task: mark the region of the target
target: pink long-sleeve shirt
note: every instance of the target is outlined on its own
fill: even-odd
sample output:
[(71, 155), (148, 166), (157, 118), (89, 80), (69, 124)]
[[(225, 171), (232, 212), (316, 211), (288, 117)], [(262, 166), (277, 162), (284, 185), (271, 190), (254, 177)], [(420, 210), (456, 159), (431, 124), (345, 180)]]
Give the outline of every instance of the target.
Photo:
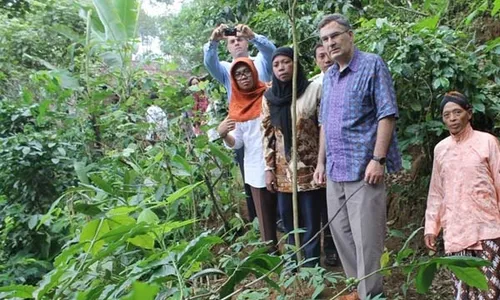
[(425, 219), (425, 234), (431, 234), (438, 235), (442, 227), (444, 233), (445, 253), (452, 253), (467, 249), (482, 249), (479, 241), (500, 238), (500, 145), (498, 140), (493, 136), (487, 133), (473, 130), (470, 124), (461, 133), (448, 137), (436, 145), (434, 152), (434, 159)]

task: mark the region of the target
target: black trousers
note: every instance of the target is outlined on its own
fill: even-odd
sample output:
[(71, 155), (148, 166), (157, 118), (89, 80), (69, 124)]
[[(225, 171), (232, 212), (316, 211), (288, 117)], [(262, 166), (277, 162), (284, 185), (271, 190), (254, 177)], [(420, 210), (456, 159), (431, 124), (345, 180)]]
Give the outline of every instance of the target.
[[(299, 212), (300, 227), (305, 229), (305, 233), (301, 234), (302, 244), (304, 244), (313, 238), (314, 235), (319, 231), (321, 222), (321, 194), (319, 190), (308, 191), (298, 192)], [(281, 214), (281, 218), (287, 233), (288, 233), (294, 230), (293, 219), (293, 214), (292, 193), (287, 193), (277, 192), (279, 210)], [(304, 265), (311, 268), (319, 262), (321, 249), (320, 248), (320, 238), (316, 237), (313, 241), (304, 248), (305, 259), (312, 259)], [(287, 243), (291, 245), (295, 245), (295, 239), (294, 234), (289, 234)]]

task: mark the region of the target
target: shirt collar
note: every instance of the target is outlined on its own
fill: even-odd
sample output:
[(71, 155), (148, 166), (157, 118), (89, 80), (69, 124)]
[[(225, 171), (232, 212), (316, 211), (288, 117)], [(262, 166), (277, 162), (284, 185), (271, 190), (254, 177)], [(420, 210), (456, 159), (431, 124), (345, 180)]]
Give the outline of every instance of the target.
[[(350, 62), (344, 70), (349, 69), (354, 72), (355, 72), (358, 70), (360, 58), (361, 55), (359, 49), (356, 47), (354, 47), (354, 52)], [(333, 66), (328, 69), (328, 71), (333, 70), (330, 72), (337, 72), (339, 71), (339, 67), (338, 63), (335, 63)]]
[(360, 51), (356, 48), (358, 47), (354, 47), (354, 52), (350, 62), (348, 66), (352, 71), (356, 72), (358, 69), (360, 58)]
[(472, 134), (473, 133), (473, 129), (470, 124), (470, 121), (466, 126), (463, 131), (455, 135), (451, 134), (452, 139), (456, 142), (458, 143), (468, 139)]

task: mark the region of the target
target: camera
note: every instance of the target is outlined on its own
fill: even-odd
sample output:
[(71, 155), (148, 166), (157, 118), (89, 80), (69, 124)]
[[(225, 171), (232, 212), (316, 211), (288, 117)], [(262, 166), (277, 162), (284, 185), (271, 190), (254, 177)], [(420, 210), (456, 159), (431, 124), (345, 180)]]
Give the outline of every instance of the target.
[(224, 35), (227, 36), (235, 36), (237, 35), (237, 31), (236, 28), (225, 28), (224, 31)]

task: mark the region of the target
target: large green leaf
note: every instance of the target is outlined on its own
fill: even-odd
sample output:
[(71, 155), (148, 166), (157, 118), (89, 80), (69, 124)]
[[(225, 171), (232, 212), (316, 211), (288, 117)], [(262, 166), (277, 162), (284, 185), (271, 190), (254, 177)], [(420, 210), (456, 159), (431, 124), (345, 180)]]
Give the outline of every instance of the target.
[(145, 235), (139, 235), (132, 238), (128, 239), (129, 242), (134, 245), (145, 249), (153, 249), (155, 240), (153, 237), (148, 234), (143, 234)]
[(25, 299), (28, 298), (33, 298), (33, 292), (35, 291), (35, 287), (34, 286), (24, 285), (12, 285), (8, 286), (0, 287), (0, 296), (2, 299), (19, 298)]
[[(242, 260), (238, 266), (233, 271), (229, 270), (228, 271), (230, 279), (226, 281), (221, 289), (220, 294), (221, 297), (226, 297), (233, 291), (236, 285), (240, 283), (250, 274), (255, 275), (255, 277), (259, 277), (267, 273), (278, 265), (282, 260), (278, 257), (267, 254), (267, 249), (263, 248), (260, 248), (251, 253), (249, 256)], [(280, 289), (279, 285), (268, 277), (263, 278), (269, 285), (277, 290)], [(281, 271), (280, 267), (273, 271), (278, 275)]]
[(134, 206), (118, 206), (108, 211), (106, 214), (108, 217), (119, 216), (127, 216), (132, 212), (138, 209), (138, 207)]
[(114, 191), (112, 186), (106, 181), (96, 174), (91, 174), (89, 176), (93, 183), (99, 188), (105, 192), (111, 195), (114, 195)]
[(155, 298), (158, 293), (160, 289), (158, 285), (154, 284), (149, 284), (137, 281), (132, 284), (132, 290), (130, 294), (123, 298), (123, 299), (130, 300), (151, 300), (155, 299)]
[(105, 234), (101, 237), (99, 238), (106, 242), (114, 242), (118, 240), (122, 239), (125, 234), (136, 228), (137, 225), (134, 223), (135, 224), (130, 224), (124, 225), (117, 227), (114, 228)]
[(94, 5), (96, 9), (100, 20), (104, 26), (105, 30), (105, 34), (106, 40), (119, 41), (127, 41), (127, 36), (125, 28), (120, 19), (117, 11), (114, 5), (113, 1), (105, 0), (93, 0)]
[(440, 257), (432, 258), (429, 262), (439, 263), (439, 264), (447, 266), (452, 265), (460, 267), (477, 267), (488, 266), (492, 263), (488, 261), (480, 258), (475, 257), (459, 256), (449, 256), (445, 257)]
[(92, 0), (97, 11), (100, 20), (104, 26), (107, 40), (123, 42), (135, 37), (137, 22), (138, 2), (134, 0), (112, 0), (114, 1)]
[(195, 261), (206, 262), (212, 258), (212, 253), (208, 250), (214, 245), (223, 243), (224, 241), (219, 237), (215, 236), (211, 236), (207, 231), (201, 234), (187, 245), (179, 245), (179, 247), (182, 247), (182, 252), (179, 256), (179, 265), (190, 264)]
[(101, 53), (100, 56), (107, 65), (113, 68), (121, 68), (123, 65), (123, 60), (119, 53), (117, 52), (108, 51)]
[(69, 259), (76, 253), (80, 252), (81, 249), (84, 245), (80, 243), (77, 243), (65, 249), (55, 258), (54, 263), (55, 266), (60, 267), (66, 265)]
[(194, 189), (204, 182), (199, 182), (197, 183), (185, 186), (179, 189), (173, 193), (168, 196), (163, 202), (154, 205), (150, 208), (155, 208), (171, 204), (172, 203), (191, 192)]
[(487, 47), (485, 49), (486, 52), (488, 52), (492, 50), (497, 47), (500, 47), (500, 37), (498, 37), (494, 39), (489, 41), (486, 43)]
[(225, 164), (229, 164), (232, 162), (232, 158), (228, 155), (222, 151), (215, 145), (212, 143), (210, 143), (209, 146), (210, 152), (218, 158)]
[[(121, 237), (119, 239), (112, 242), (111, 241), (109, 245), (92, 257), (88, 264), (90, 265), (110, 255), (114, 255), (114, 251), (118, 248), (122, 246), (126, 243), (128, 239), (140, 235), (146, 234), (151, 230), (143, 223), (128, 227), (128, 232), (121, 234)], [(107, 237), (106, 240), (110, 240)], [(103, 238), (104, 240), (104, 235)]]
[(53, 70), (49, 71), (49, 74), (56, 78), (62, 88), (75, 90), (79, 88), (79, 84), (78, 79), (73, 76), (69, 71), (60, 69), (56, 69), (58, 70)]
[(491, 13), (492, 16), (495, 16), (500, 10), (500, 0), (495, 0), (493, 6)]
[(73, 29), (66, 25), (60, 24), (55, 24), (50, 28), (54, 31), (64, 36), (73, 42), (79, 42), (81, 43), (84, 39), (84, 37), (80, 34), (74, 31)]
[(98, 15), (96, 10), (94, 6), (90, 5), (87, 5), (80, 3), (77, 4), (80, 6), (79, 16), (86, 21), (89, 15), (89, 10), (90, 12), (90, 24), (92, 31), (93, 35), (100, 41), (104, 41), (105, 39), (105, 28)]
[(166, 233), (178, 228), (180, 228), (191, 224), (197, 221), (193, 219), (187, 219), (189, 220), (179, 221), (171, 221), (164, 224), (162, 224), (158, 225), (158, 227), (161, 231), (162, 233)]
[(99, 239), (105, 234), (110, 231), (109, 225), (107, 220), (103, 219), (96, 219), (91, 221), (84, 226), (80, 235), (80, 243), (86, 243), (84, 247), (85, 251), (89, 251), (90, 253), (95, 254), (103, 247), (104, 241)]
[(148, 224), (158, 224), (159, 220), (158, 216), (151, 210), (149, 209), (144, 209), (139, 215), (137, 219), (138, 224), (139, 223), (144, 222)]
[(152, 280), (164, 279), (168, 277), (177, 275), (177, 273), (178, 273), (176, 268), (168, 264), (164, 264), (159, 268), (152, 274), (151, 279)]
[(180, 168), (186, 172), (187, 172), (188, 175), (192, 173), (192, 168), (188, 161), (183, 157), (179, 155), (176, 155), (172, 157), (172, 164), (177, 167)]
[(138, 10), (140, 1), (127, 0), (114, 0), (114, 5), (117, 9), (118, 15), (121, 21), (124, 26), (127, 36), (130, 39), (136, 37), (137, 24), (138, 16)]
[(74, 207), (75, 211), (89, 216), (94, 216), (99, 214), (102, 213), (102, 212), (98, 205), (94, 204), (93, 205), (79, 202), (77, 203), (75, 203)]
[(92, 165), (85, 165), (85, 162), (77, 161), (75, 161), (73, 165), (74, 165), (74, 168), (79, 180), (83, 183), (85, 184), (89, 184), (89, 182), (87, 174), (89, 170), (94, 166)]
[(63, 268), (57, 268), (44, 275), (43, 279), (39, 282), (38, 287), (33, 293), (33, 297), (36, 299), (43, 299), (43, 296), (49, 291), (53, 288), (59, 285), (59, 280), (64, 273), (65, 273), (65, 269)]
[(430, 17), (424, 19), (417, 23), (414, 27), (415, 31), (419, 31), (425, 29), (435, 29), (439, 23), (440, 17), (441, 16), (438, 15)]
[(486, 277), (478, 268), (472, 267), (461, 267), (454, 265), (448, 265), (448, 267), (457, 277), (459, 279), (465, 283), (470, 286), (475, 287), (483, 291), (488, 289), (488, 285)]
[(437, 270), (437, 263), (427, 263), (429, 264), (422, 265), (419, 269), (416, 278), (416, 282), (415, 280), (417, 292), (423, 294), (427, 293), (431, 285)]

